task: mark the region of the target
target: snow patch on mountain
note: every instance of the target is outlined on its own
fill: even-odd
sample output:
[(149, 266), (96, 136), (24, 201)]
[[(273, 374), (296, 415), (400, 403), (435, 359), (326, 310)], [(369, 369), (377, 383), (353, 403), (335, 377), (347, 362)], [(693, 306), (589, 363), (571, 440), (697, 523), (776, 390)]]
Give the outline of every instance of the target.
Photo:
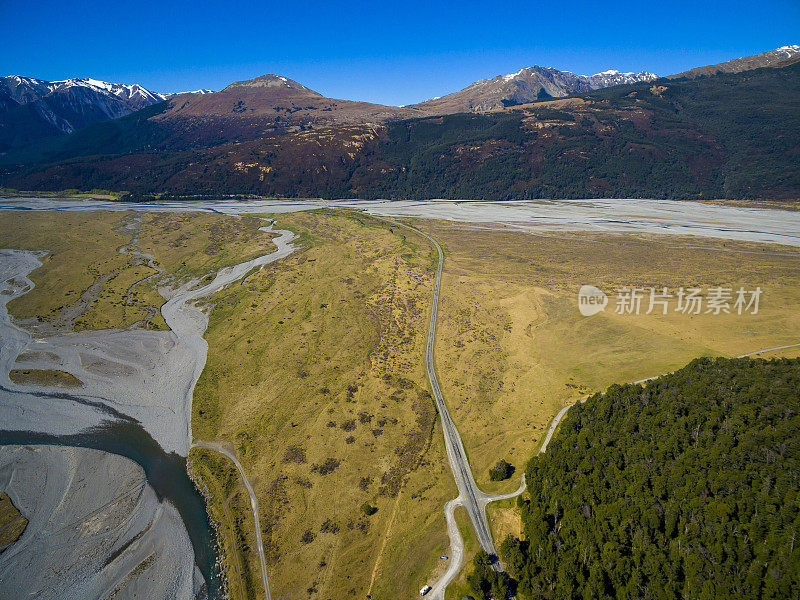
[(165, 100), (165, 96), (151, 91), (138, 84), (129, 85), (107, 82), (91, 78), (73, 78), (55, 81), (50, 81), (15, 75), (0, 78), (0, 93), (13, 101), (10, 107), (17, 105), (31, 105), (35, 112), (58, 132), (64, 134), (70, 133), (96, 122), (122, 117), (151, 105)]
[(519, 76), (524, 70), (523, 68), (515, 73), (509, 74), (502, 76), (503, 80), (507, 82), (512, 80)]
[(199, 89), (195, 90), (186, 91), (178, 92), (170, 92), (157, 94), (165, 99), (169, 99), (176, 96), (181, 95), (187, 94), (204, 95), (214, 93), (214, 91), (209, 89)]
[(522, 68), (517, 72), (475, 82), (473, 86), (484, 86), (490, 83), (530, 82), (536, 80), (548, 79), (565, 83), (563, 92), (584, 91), (581, 87), (587, 87), (591, 90), (617, 85), (651, 81), (658, 78), (657, 74), (644, 71), (638, 73), (630, 72), (622, 72), (618, 70), (611, 69), (592, 75), (581, 75), (548, 67), (537, 66)]

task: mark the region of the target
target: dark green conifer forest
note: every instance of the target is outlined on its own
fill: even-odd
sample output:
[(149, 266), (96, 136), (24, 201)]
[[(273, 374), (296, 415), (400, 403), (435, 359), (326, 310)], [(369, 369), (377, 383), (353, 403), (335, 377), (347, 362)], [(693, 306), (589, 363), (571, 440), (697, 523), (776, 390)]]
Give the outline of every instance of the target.
[[(527, 468), (528, 493), (520, 501), (524, 532), (522, 539), (507, 538), (499, 551), (519, 598), (765, 599), (800, 598), (800, 360), (704, 359), (697, 359), (679, 371), (642, 385), (615, 385), (570, 409), (546, 453), (531, 460)], [(479, 596), (489, 597), (499, 583), (482, 579), (492, 576), (479, 566), (471, 576)]]

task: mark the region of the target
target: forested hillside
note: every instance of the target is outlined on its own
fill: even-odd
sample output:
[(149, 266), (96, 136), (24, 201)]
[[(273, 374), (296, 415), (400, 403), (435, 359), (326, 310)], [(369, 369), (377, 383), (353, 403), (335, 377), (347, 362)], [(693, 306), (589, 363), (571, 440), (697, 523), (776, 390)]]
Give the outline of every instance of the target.
[(521, 105), (497, 112), (459, 114), (374, 124), (349, 124), (291, 132), (279, 131), (264, 137), (214, 145), (220, 134), (202, 120), (192, 122), (197, 131), (167, 129), (157, 107), (73, 134), (48, 147), (29, 149), (26, 155), (5, 156), (6, 172), (0, 174), (0, 184), (19, 189), (107, 189), (152, 193), (197, 194), (240, 193), (282, 197), (441, 198), (510, 199), (608, 197), (696, 199), (800, 199), (800, 62), (781, 68), (764, 68), (733, 74), (721, 74), (689, 80), (660, 80), (605, 89), (569, 99)]
[[(800, 360), (699, 359), (677, 372), (642, 385), (615, 386), (570, 409), (546, 453), (531, 460), (526, 471), (529, 495), (521, 503), (524, 531), (523, 540), (509, 538), (501, 544), (500, 554), (517, 584), (517, 598), (576, 598), (741, 599), (798, 598), (800, 592)], [(486, 583), (475, 575), (476, 584)]]

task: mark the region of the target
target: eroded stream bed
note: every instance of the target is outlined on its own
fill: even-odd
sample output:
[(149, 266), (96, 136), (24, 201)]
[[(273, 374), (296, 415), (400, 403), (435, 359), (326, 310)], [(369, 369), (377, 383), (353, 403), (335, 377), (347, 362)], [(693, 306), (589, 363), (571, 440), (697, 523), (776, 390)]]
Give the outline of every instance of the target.
[[(76, 546), (88, 558), (71, 569), (82, 576), (63, 587), (58, 578), (20, 578), (15, 592), (40, 597), (84, 597), (126, 590), (125, 596), (146, 592), (139, 582), (145, 571), (159, 579), (155, 589), (170, 598), (221, 597), (220, 585), (215, 569), (215, 553), (204, 501), (187, 475), (186, 460), (191, 442), (191, 404), (194, 386), (205, 365), (207, 345), (203, 337), (208, 321), (206, 313), (195, 304), (257, 268), (286, 256), (294, 250), (291, 232), (279, 231), (274, 252), (218, 271), (208, 283), (187, 282), (176, 289), (162, 290), (168, 299), (160, 311), (171, 331), (152, 331), (140, 329), (91, 331), (48, 335), (35, 334), (15, 323), (6, 310), (6, 303), (34, 289), (28, 274), (39, 266), (40, 253), (0, 250), (0, 341), (0, 483), (8, 487), (13, 500), (28, 509), (30, 525), (14, 548), (0, 556), (0, 572), (5, 580), (26, 572), (59, 572), (63, 556), (35, 536), (54, 529), (53, 538), (70, 547)], [(8, 376), (22, 354), (25, 368), (64, 371), (83, 383), (78, 389), (64, 390), (54, 386), (15, 384)], [(70, 499), (88, 487), (109, 498), (88, 497), (99, 505), (88, 511), (86, 502), (70, 505)], [(14, 486), (21, 480), (47, 487), (48, 493), (26, 499), (24, 488)], [(112, 492), (120, 489), (119, 471), (132, 491)], [(129, 502), (128, 510), (119, 512), (119, 504)], [(172, 565), (168, 570), (152, 556)], [(45, 484), (36, 478), (46, 471)], [(78, 540), (71, 536), (91, 532)], [(108, 455), (129, 459), (119, 462)], [(65, 504), (73, 513), (63, 514)]]

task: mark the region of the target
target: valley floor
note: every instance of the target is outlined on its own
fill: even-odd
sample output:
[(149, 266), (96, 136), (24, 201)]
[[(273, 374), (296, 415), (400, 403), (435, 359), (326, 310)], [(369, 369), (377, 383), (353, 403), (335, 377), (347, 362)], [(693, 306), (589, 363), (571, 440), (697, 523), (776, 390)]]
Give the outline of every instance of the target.
[[(254, 270), (200, 302), (209, 315), (208, 356), (192, 397), (191, 432), (196, 441), (215, 443), (238, 457), (257, 498), (272, 598), (410, 598), (446, 571), (450, 553), (443, 506), (457, 495), (423, 361), (436, 264), (432, 247), (420, 236), (359, 211), (322, 209), (315, 210), (274, 214), (278, 228), (293, 231), (300, 250)], [(732, 356), (800, 341), (800, 239), (789, 231), (794, 213), (732, 213), (724, 224), (720, 206), (685, 219), (691, 228), (680, 227), (682, 202), (667, 220), (663, 205), (641, 207), (641, 219), (628, 207), (628, 221), (599, 232), (593, 206), (568, 209), (585, 211), (586, 221), (575, 226), (596, 231), (573, 232), (562, 214), (557, 230), (538, 227), (529, 203), (499, 207), (492, 222), (487, 203), (353, 204), (379, 214), (393, 213), (439, 241), (445, 253), (434, 359), (445, 401), (461, 435), (477, 484), (487, 494), (516, 490), (526, 461), (536, 452), (554, 415), (563, 407), (614, 382), (633, 381), (674, 370), (700, 355)], [(158, 286), (198, 277), (204, 285), (208, 273), (266, 252), (273, 235), (259, 230), (264, 221), (203, 212), (173, 213), (176, 207), (154, 206), (162, 213), (122, 212), (0, 212), (0, 247), (50, 251), (30, 276), (36, 287), (9, 303), (11, 314), (40, 335), (110, 328), (165, 330)], [(197, 447), (191, 451), (192, 471), (203, 489), (219, 533), (231, 597), (257, 598), (263, 593), (253, 519), (246, 488), (230, 460)], [(758, 314), (616, 314), (614, 294), (622, 288), (716, 287), (763, 289)], [(16, 365), (27, 385), (77, 384), (62, 374), (35, 369), (49, 359), (28, 354)], [(495, 543), (519, 531), (519, 519), (512, 501), (488, 507)], [(600, 314), (584, 318), (577, 309), (577, 291), (586, 283), (609, 293), (609, 307)], [(517, 469), (510, 481), (491, 482), (488, 471), (502, 457)], [(476, 541), (459, 508), (455, 514), (465, 541), (465, 565), (475, 552)], [(256, 213), (277, 205), (221, 203), (220, 210)], [(447, 599), (467, 592), (462, 572), (448, 591)], [(713, 237), (655, 234), (660, 222), (671, 232), (702, 232)], [(799, 355), (799, 348), (787, 348), (774, 354)], [(298, 203), (287, 211), (310, 208)]]

